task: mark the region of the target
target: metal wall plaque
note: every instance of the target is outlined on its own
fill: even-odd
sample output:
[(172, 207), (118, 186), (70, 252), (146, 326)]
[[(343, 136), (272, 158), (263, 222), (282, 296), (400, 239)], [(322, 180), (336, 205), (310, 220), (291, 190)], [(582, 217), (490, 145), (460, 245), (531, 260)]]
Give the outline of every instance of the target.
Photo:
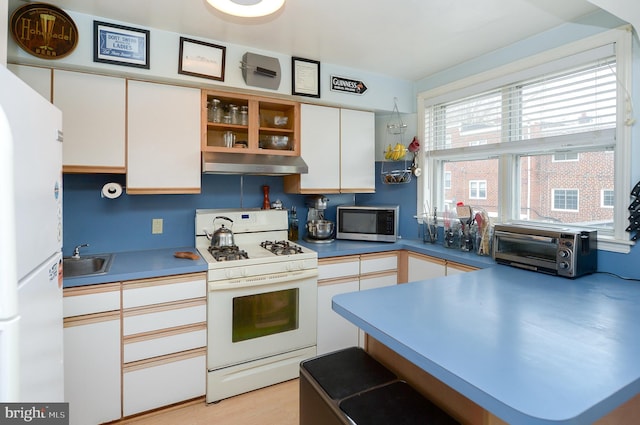
[(69, 55), (75, 48), (78, 42), (78, 33), (77, 28), (71, 17), (62, 10), (52, 5), (41, 3), (29, 3), (15, 10), (11, 17), (11, 34), (18, 45), (31, 55), (44, 59), (58, 59)]

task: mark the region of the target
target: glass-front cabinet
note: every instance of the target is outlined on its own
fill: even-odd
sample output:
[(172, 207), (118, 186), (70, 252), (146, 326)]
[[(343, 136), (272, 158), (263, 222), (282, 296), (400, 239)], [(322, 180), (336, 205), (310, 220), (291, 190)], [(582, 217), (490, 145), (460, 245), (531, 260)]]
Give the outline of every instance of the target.
[(202, 90), (202, 152), (220, 152), (270, 154), (300, 156), (299, 128), (300, 124), (299, 103), (291, 101), (248, 95)]

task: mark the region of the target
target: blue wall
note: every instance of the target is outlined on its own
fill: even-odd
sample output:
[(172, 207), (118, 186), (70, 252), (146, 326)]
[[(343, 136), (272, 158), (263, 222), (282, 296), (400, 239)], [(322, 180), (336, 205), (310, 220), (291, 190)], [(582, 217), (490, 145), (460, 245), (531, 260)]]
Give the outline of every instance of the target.
[[(243, 176), (242, 181), (243, 190), (241, 195), (241, 177), (233, 175), (202, 175), (202, 193), (197, 195), (123, 195), (116, 199), (107, 199), (100, 196), (101, 187), (108, 182), (118, 182), (125, 186), (125, 177), (121, 175), (99, 174), (65, 174), (63, 184), (63, 221), (64, 230), (63, 255), (71, 255), (74, 246), (89, 242), (90, 247), (83, 249), (84, 253), (97, 253), (194, 246), (194, 216), (196, 208), (258, 208), (262, 206), (263, 198), (262, 185), (270, 185), (270, 201), (280, 199), (286, 208), (296, 206), (302, 224), (306, 218), (305, 196), (284, 194), (282, 177), (264, 176)], [(326, 219), (335, 220), (335, 206), (343, 204), (401, 204), (401, 236), (417, 238), (417, 227), (413, 218), (415, 207), (416, 186), (414, 181), (401, 185), (382, 185), (378, 179), (376, 183), (376, 194), (366, 195), (343, 194), (337, 195), (327, 194), (329, 208), (326, 213)], [(154, 236), (151, 232), (152, 218), (164, 219), (162, 234)], [(380, 163), (376, 163), (376, 174), (379, 175)]]
[[(113, 181), (125, 184), (124, 175), (99, 175), (67, 174), (64, 178), (64, 189), (63, 194), (64, 256), (71, 255), (74, 246), (83, 243), (89, 243), (90, 247), (83, 249), (83, 254), (194, 246), (194, 216), (196, 208), (258, 208), (263, 204), (262, 185), (270, 185), (270, 201), (281, 200), (286, 208), (296, 206), (302, 224), (306, 217), (305, 196), (284, 194), (282, 177), (244, 176), (242, 197), (240, 193), (241, 176), (202, 175), (202, 193), (198, 195), (123, 195), (115, 200), (101, 198), (100, 191), (105, 183)], [(337, 205), (357, 203), (362, 205), (373, 204), (400, 205), (400, 234), (403, 239), (418, 239), (418, 228), (414, 218), (415, 212), (417, 181), (415, 177), (409, 184), (393, 185), (383, 185), (377, 177), (375, 194), (357, 194), (327, 195), (329, 207), (326, 214), (327, 219), (335, 220), (335, 209)], [(598, 270), (615, 273), (627, 277), (640, 278), (640, 271), (636, 266), (640, 261), (640, 249), (634, 247), (629, 255), (603, 251), (599, 252)], [(154, 217), (164, 219), (163, 234), (151, 235), (151, 221)], [(376, 176), (380, 174), (381, 163), (376, 163)]]

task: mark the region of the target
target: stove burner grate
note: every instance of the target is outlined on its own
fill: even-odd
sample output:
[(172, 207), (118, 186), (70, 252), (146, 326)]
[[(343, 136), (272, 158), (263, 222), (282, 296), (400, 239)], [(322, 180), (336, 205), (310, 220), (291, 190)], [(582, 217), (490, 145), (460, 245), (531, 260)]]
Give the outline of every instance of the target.
[(208, 249), (209, 252), (213, 257), (216, 261), (231, 261), (245, 259), (249, 259), (247, 252), (234, 245), (230, 246), (225, 246), (219, 247), (209, 246)]
[(291, 255), (296, 254), (303, 253), (302, 248), (293, 244), (285, 240), (280, 241), (264, 241), (260, 243), (260, 246), (268, 250), (276, 255)]

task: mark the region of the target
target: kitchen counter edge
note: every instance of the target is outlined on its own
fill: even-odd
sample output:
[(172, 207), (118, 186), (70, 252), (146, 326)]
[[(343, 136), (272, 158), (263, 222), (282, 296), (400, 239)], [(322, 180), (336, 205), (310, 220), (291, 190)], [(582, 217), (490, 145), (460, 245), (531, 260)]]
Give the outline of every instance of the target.
[[(69, 288), (90, 285), (134, 280), (174, 275), (194, 273), (207, 271), (207, 264), (194, 247), (179, 247), (174, 248), (120, 252), (113, 253), (112, 265), (107, 273), (98, 275), (71, 277), (63, 277), (63, 288)], [(181, 258), (177, 258), (173, 255), (181, 250), (198, 254), (199, 259), (195, 260)]]
[[(201, 257), (197, 260), (183, 259), (174, 257), (174, 253), (180, 251), (199, 253), (194, 247), (180, 247), (174, 248), (120, 252), (113, 253), (113, 264), (107, 273), (97, 275), (74, 277), (66, 277), (62, 280), (64, 288), (158, 277), (207, 271), (207, 262)], [(492, 258), (452, 249), (448, 249), (438, 244), (425, 244), (418, 240), (408, 240), (404, 239), (393, 243), (339, 240), (329, 243), (322, 244), (300, 241), (296, 243), (318, 252), (318, 258), (324, 258), (400, 250), (406, 250), (464, 264), (472, 267), (485, 268), (496, 265)]]
[(400, 239), (394, 243), (382, 242), (336, 240), (330, 243), (319, 243), (307, 242), (303, 240), (295, 242), (317, 252), (319, 259), (323, 258), (373, 253), (397, 250), (406, 250), (478, 268), (485, 268), (497, 265), (491, 256), (482, 256), (478, 255), (473, 252), (466, 252), (456, 249), (445, 248), (442, 244), (426, 244), (417, 239)]

